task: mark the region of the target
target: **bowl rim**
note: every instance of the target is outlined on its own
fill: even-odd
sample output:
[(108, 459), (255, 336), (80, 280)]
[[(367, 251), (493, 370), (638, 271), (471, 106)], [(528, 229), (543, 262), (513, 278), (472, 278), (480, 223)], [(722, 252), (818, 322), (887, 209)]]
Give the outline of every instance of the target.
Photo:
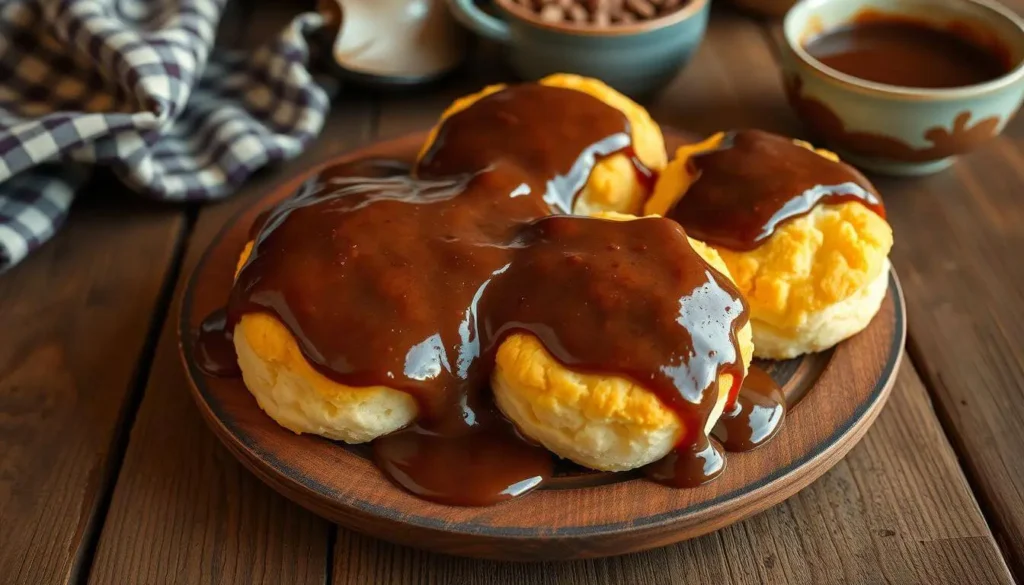
[[(982, 83), (952, 88), (920, 88), (887, 84), (866, 80), (844, 73), (821, 62), (805, 50), (803, 41), (796, 33), (790, 34), (791, 29), (796, 28), (796, 17), (805, 12), (809, 18), (813, 18), (817, 10), (826, 5), (840, 0), (799, 0), (787, 13), (783, 20), (782, 35), (786, 47), (813, 73), (829, 81), (838, 83), (859, 93), (906, 99), (912, 101), (935, 101), (970, 98), (1004, 89), (1024, 79), (1024, 57), (1004, 75)], [(957, 0), (961, 4), (987, 11), (1011, 24), (1024, 39), (1024, 20), (1007, 7), (993, 0)], [(894, 0), (893, 5), (896, 13), (901, 0)]]
[(553, 23), (540, 20), (538, 15), (522, 6), (512, 0), (494, 0), (493, 4), (506, 15), (514, 17), (519, 21), (536, 28), (560, 33), (572, 36), (587, 37), (621, 37), (655, 31), (683, 22), (705, 11), (712, 0), (688, 0), (687, 4), (674, 12), (651, 19), (624, 26), (614, 25), (606, 27), (580, 26), (564, 22)]

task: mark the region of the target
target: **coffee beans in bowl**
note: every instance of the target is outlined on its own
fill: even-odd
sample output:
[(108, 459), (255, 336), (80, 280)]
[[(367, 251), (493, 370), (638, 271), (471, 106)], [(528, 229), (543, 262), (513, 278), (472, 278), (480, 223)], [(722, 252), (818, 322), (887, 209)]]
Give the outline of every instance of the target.
[(631, 24), (660, 17), (681, 9), (688, 0), (511, 0), (512, 3), (535, 13), (544, 22), (600, 27)]
[(538, 79), (554, 73), (571, 73), (600, 79), (619, 91), (635, 97), (651, 93), (668, 83), (695, 52), (704, 34), (712, 0), (492, 0), (494, 15), (486, 12), (472, 0), (447, 0), (454, 16), (466, 26), (481, 35), (505, 45), (507, 60), (523, 79)]

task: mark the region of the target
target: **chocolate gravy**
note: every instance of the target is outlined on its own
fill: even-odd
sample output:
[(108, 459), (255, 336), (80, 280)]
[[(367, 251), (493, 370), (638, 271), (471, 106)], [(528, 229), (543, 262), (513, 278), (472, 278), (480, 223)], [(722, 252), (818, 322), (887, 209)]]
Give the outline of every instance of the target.
[(963, 87), (983, 83), (1000, 77), (1008, 72), (1010, 67), (1000, 56), (952, 30), (941, 30), (910, 18), (865, 18), (849, 26), (827, 32), (812, 39), (805, 48), (810, 55), (827, 66), (860, 79), (891, 85), (930, 89)]
[(880, 197), (868, 180), (852, 166), (830, 160), (793, 143), (791, 139), (758, 130), (741, 130), (728, 133), (716, 149), (690, 157), (690, 170), (695, 177), (694, 182), (667, 215), (680, 223), (691, 237), (714, 245), (736, 250), (751, 250), (758, 247), (783, 223), (809, 213), (817, 204), (836, 204), (849, 201), (861, 203), (884, 218), (885, 214)]
[(203, 371), (216, 376), (230, 377), (239, 375), (240, 371), (232, 338), (232, 334), (227, 328), (227, 317), (225, 309), (218, 309), (206, 317), (201, 324), (199, 329), (195, 353), (196, 362)]
[(525, 83), (491, 95), (447, 119), (413, 173), (368, 171), (365, 161), (332, 167), (261, 219), (251, 255), (237, 277), (228, 305), (227, 332), (246, 314), (260, 311), (277, 317), (294, 336), (308, 362), (327, 377), (350, 386), (387, 386), (409, 392), (420, 406), (414, 427), (374, 440), (374, 459), (391, 480), (423, 498), (454, 505), (487, 505), (534, 489), (551, 476), (553, 461), (548, 451), (522, 440), (493, 404), (489, 383), (497, 347), (509, 333), (527, 332), (537, 337), (556, 360), (575, 370), (628, 377), (648, 388), (677, 413), (687, 430), (672, 458), (688, 478), (676, 479), (674, 470), (657, 476), (662, 481), (687, 485), (706, 481), (721, 469), (695, 474), (691, 468), (721, 456), (702, 431), (718, 393), (717, 377), (724, 372), (743, 377), (735, 333), (747, 320), (747, 308), (736, 288), (695, 254), (678, 224), (658, 217), (619, 222), (556, 214), (569, 212), (597, 160), (615, 153), (629, 154), (641, 175), (649, 175), (632, 154), (628, 121), (619, 111), (584, 93)]
[(648, 478), (673, 487), (686, 488), (699, 486), (718, 477), (725, 470), (726, 460), (719, 445), (712, 439), (702, 433), (698, 441), (688, 444), (682, 444), (663, 458), (645, 467), (644, 472)]
[(749, 369), (735, 402), (727, 407), (712, 431), (713, 436), (718, 439), (726, 450), (732, 452), (749, 451), (765, 443), (777, 434), (785, 417), (786, 401), (780, 388), (768, 373), (759, 367), (752, 365)]
[(550, 479), (554, 469), (554, 460), (547, 450), (520, 439), (508, 422), (501, 419), (497, 413), (488, 412), (489, 421), (475, 423), (479, 430), (468, 436), (452, 436), (434, 433), (418, 426), (376, 439), (373, 443), (374, 460), (380, 469), (394, 482), (419, 497), (448, 505), (481, 506), (494, 504), (527, 493)]

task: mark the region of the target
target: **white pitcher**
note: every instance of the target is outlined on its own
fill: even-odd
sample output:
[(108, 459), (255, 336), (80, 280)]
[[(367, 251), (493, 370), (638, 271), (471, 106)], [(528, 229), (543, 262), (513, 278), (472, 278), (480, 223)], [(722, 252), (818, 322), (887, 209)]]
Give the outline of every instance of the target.
[(394, 83), (415, 83), (435, 78), (458, 65), (464, 56), (465, 34), (452, 18), (443, 0), (321, 0), (319, 10), (332, 20), (340, 19), (340, 27), (333, 45), (333, 56), (338, 65), (348, 71), (377, 78)]

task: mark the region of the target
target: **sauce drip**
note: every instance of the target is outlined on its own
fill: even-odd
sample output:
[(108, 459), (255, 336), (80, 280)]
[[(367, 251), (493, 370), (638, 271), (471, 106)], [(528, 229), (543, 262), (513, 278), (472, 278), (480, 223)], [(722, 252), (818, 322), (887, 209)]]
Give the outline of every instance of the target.
[(716, 399), (720, 373), (742, 374), (735, 333), (747, 320), (747, 308), (734, 286), (696, 255), (678, 224), (657, 217), (618, 222), (551, 213), (568, 213), (597, 160), (615, 153), (631, 153), (629, 122), (619, 111), (582, 92), (525, 83), (493, 94), (447, 119), (410, 177), (394, 165), (359, 162), (331, 167), (261, 219), (252, 253), (236, 279), (228, 305), (228, 331), (247, 313), (266, 312), (278, 318), (293, 334), (309, 364), (329, 378), (351, 386), (383, 385), (409, 392), (420, 406), (416, 425), (373, 442), (375, 462), (393, 482), (426, 499), (459, 506), (496, 503), (539, 486), (552, 474), (553, 460), (548, 451), (522, 440), (493, 404), (489, 385), (496, 349), (510, 332), (534, 334), (560, 363), (577, 370), (628, 376), (656, 393), (688, 429), (673, 457), (674, 468), (685, 471), (711, 457), (703, 428)]
[(756, 248), (784, 222), (808, 214), (817, 204), (837, 204), (850, 201), (861, 203), (884, 218), (885, 212), (880, 197), (865, 177), (851, 166), (829, 160), (780, 136), (758, 130), (739, 130), (727, 134), (717, 149), (695, 155), (689, 160), (696, 179), (667, 215), (680, 223), (692, 238), (734, 250), (751, 250)]
[(231, 334), (226, 328), (227, 318), (225, 309), (219, 309), (214, 311), (204, 319), (200, 325), (196, 346), (195, 356), (196, 362), (203, 371), (215, 376), (230, 377), (240, 375), (240, 369), (238, 364)]
[(871, 20), (825, 33), (811, 40), (806, 47), (808, 53), (826, 66), (860, 79), (897, 86), (934, 89), (963, 87), (983, 83), (1000, 77), (1008, 72), (1009, 67), (998, 55), (955, 32), (933, 28), (925, 23), (904, 19)]
[(644, 472), (647, 477), (653, 480), (673, 487), (690, 488), (712, 481), (724, 472), (726, 460), (720, 448), (713, 440), (702, 434), (699, 441), (690, 444), (682, 445), (660, 460), (645, 467)]
[(449, 505), (481, 506), (494, 504), (527, 493), (549, 479), (553, 473), (554, 463), (549, 451), (518, 439), (508, 422), (495, 420), (468, 437), (436, 434), (417, 426), (376, 439), (373, 444), (374, 460), (383, 472), (397, 484), (419, 497)]
[(735, 402), (728, 406), (712, 431), (712, 435), (721, 442), (726, 451), (735, 452), (749, 451), (764, 444), (777, 434), (785, 417), (786, 403), (781, 389), (768, 373), (759, 367), (752, 365), (749, 369)]

